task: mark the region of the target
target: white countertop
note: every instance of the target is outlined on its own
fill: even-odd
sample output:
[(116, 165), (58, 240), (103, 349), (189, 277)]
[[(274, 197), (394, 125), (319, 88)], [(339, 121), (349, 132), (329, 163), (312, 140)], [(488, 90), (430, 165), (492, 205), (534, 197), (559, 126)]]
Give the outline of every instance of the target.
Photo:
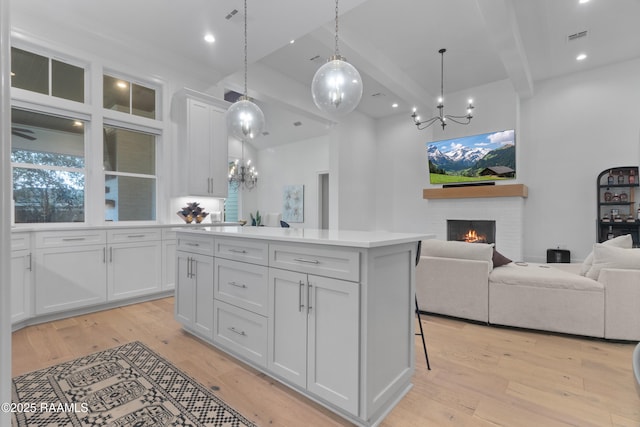
[(180, 232), (221, 236), (294, 242), (368, 248), (379, 247), (413, 242), (436, 237), (430, 234), (401, 233), (382, 231), (331, 230), (293, 228), (237, 226), (229, 226), (225, 227), (211, 227), (181, 228), (175, 230)]

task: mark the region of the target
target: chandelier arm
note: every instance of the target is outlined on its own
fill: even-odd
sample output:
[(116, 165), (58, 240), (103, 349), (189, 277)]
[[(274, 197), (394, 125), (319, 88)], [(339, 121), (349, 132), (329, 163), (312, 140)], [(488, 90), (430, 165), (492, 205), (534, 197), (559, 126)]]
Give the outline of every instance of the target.
[(420, 121), (415, 123), (419, 131), (427, 128), (433, 124), (437, 121), (443, 122), (442, 121), (442, 119), (438, 116), (434, 117), (432, 117), (432, 118), (425, 121)]
[[(448, 115), (444, 117), (448, 120), (450, 120), (456, 123), (465, 125), (470, 123), (471, 121), (471, 117), (467, 116), (454, 116)], [(466, 121), (467, 122), (460, 121), (457, 119), (465, 119)]]

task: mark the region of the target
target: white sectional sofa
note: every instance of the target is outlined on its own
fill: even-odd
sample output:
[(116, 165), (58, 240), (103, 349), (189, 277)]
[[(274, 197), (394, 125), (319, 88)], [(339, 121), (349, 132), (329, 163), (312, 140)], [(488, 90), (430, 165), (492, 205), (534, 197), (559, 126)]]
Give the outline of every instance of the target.
[(499, 261), (500, 255), (496, 253), (492, 245), (435, 240), (423, 240), (422, 253), (416, 271), (416, 290), (419, 306), (422, 311), (441, 314), (494, 324), (619, 340), (640, 340), (640, 249), (631, 249), (631, 236), (622, 236), (604, 243), (594, 245), (594, 252), (581, 264), (541, 264)]

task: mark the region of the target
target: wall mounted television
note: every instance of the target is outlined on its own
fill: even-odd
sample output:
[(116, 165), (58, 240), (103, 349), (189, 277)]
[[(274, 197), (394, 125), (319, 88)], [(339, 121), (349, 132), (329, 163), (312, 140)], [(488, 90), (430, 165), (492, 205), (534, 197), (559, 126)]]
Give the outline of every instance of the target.
[(514, 179), (516, 175), (515, 131), (511, 129), (427, 143), (427, 150), (430, 180), (430, 184), (459, 184)]

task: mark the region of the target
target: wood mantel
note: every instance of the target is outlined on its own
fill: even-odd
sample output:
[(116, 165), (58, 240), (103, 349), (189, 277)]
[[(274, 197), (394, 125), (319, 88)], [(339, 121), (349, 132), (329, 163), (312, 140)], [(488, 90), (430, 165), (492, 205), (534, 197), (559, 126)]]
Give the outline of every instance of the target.
[(443, 188), (423, 189), (423, 199), (446, 199), (469, 198), (482, 198), (505, 197), (519, 197), (526, 198), (528, 195), (528, 189), (526, 185), (522, 184), (512, 184), (508, 185), (467, 186)]

